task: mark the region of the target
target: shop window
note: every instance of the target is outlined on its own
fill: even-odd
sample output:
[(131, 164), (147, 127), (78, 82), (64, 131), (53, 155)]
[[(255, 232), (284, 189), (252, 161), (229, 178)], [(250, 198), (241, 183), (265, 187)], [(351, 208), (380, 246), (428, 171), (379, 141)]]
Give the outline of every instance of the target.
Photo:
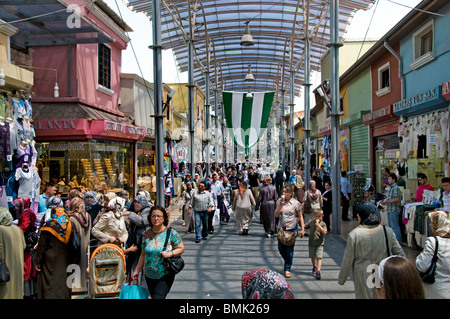
[(104, 87), (105, 88), (110, 89), (111, 87), (111, 50), (107, 45), (103, 44), (99, 44), (98, 47), (98, 84)]
[(411, 69), (416, 69), (431, 61), (435, 58), (434, 51), (434, 20), (431, 20), (423, 26), (417, 31), (412, 35), (413, 56), (413, 60), (410, 64)]
[(97, 192), (101, 191), (105, 193), (109, 191), (116, 192), (122, 189), (127, 190), (133, 197), (134, 189), (134, 173), (133, 148), (131, 143), (107, 141), (92, 140), (88, 142), (82, 141), (37, 143), (36, 148), (38, 155), (37, 165), (41, 179), (44, 183), (47, 181), (52, 181), (59, 186), (59, 191), (63, 197), (74, 187), (80, 187), (84, 193), (89, 190), (93, 190)]
[(391, 92), (390, 79), (390, 64), (389, 62), (381, 66), (378, 70), (378, 89), (376, 92), (377, 96), (382, 96), (390, 92)]

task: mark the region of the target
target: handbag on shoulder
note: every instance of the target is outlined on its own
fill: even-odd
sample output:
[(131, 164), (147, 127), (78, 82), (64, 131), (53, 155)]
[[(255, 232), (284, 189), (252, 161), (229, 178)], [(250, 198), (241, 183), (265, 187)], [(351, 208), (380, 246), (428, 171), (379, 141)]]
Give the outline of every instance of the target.
[(280, 228), (277, 235), (277, 238), (280, 243), (286, 246), (290, 246), (294, 244), (296, 240), (297, 236), (297, 229), (287, 230), (283, 228)]
[(435, 274), (437, 259), (438, 243), (438, 239), (435, 237), (434, 237), (436, 242), (435, 249), (431, 264), (429, 268), (424, 272), (422, 273), (421, 271), (420, 275), (424, 283), (433, 284), (435, 281)]
[(6, 264), (5, 258), (4, 256), (3, 249), (1, 243), (0, 244), (0, 284), (5, 283), (10, 281), (10, 272)]
[[(164, 262), (170, 273), (175, 274), (179, 273), (184, 267), (185, 263), (182, 257), (178, 256), (179, 257), (172, 257), (166, 258), (165, 257)], [(166, 238), (165, 243), (162, 251), (166, 250), (166, 249), (169, 239), (172, 227), (168, 227), (167, 230)]]

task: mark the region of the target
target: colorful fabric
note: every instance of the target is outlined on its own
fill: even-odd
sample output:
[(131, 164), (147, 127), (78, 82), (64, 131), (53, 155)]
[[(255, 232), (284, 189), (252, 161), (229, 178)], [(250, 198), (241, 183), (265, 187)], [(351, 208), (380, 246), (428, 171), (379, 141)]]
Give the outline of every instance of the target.
[(38, 232), (47, 231), (54, 235), (58, 240), (65, 244), (69, 242), (72, 226), (68, 216), (65, 212), (63, 207), (53, 207), (51, 213), (51, 218), (47, 221), (44, 224)]
[(248, 271), (243, 274), (241, 283), (243, 299), (294, 299), (291, 289), (284, 276), (270, 269), (257, 269)]
[(253, 93), (253, 98), (250, 99), (246, 98), (247, 93), (241, 92), (223, 92), (223, 100), (226, 124), (236, 144), (247, 152), (249, 148), (256, 144), (262, 136), (267, 125), (274, 98), (274, 92), (257, 92)]
[[(163, 250), (164, 244), (166, 239), (167, 233), (166, 229), (162, 232), (158, 234), (154, 234), (150, 227), (143, 235), (143, 239), (142, 248), (145, 252), (145, 257), (144, 270), (145, 276), (151, 279), (160, 279), (169, 272), (164, 264), (164, 259), (161, 254)], [(172, 228), (170, 235), (169, 242), (165, 250), (169, 252), (173, 250), (173, 247), (179, 245), (182, 241), (180, 236), (175, 229)]]
[(31, 203), (30, 198), (26, 197), (20, 197), (13, 201), (12, 203), (19, 213), (22, 213), (25, 209), (30, 208)]

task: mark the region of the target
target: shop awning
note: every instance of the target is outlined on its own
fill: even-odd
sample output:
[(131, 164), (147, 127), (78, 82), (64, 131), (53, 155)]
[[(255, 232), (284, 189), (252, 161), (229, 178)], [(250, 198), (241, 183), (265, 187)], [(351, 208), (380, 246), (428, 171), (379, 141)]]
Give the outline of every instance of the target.
[(74, 102), (72, 103), (40, 103), (35, 102), (33, 105), (33, 119), (38, 120), (47, 120), (60, 119), (77, 118), (91, 120), (107, 120), (117, 122), (121, 122), (125, 124), (132, 124), (132, 119), (125, 117), (113, 114), (79, 103)]
[(19, 30), (17, 34), (11, 37), (11, 47), (19, 49), (24, 49), (31, 46), (62, 45), (88, 43), (110, 43), (115, 41), (115, 40), (86, 18), (75, 14), (63, 0), (2, 0), (0, 3), (0, 19), (12, 25)]

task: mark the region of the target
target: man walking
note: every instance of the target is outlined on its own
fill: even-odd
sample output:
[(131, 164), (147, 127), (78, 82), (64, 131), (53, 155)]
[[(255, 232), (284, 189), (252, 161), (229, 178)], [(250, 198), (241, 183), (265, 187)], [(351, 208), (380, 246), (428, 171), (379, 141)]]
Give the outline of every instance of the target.
[[(223, 208), (224, 192), (225, 190), (222, 183), (218, 179), (218, 175), (215, 171), (212, 175), (212, 183), (211, 192), (215, 192), (215, 193), (217, 200), (217, 205), (216, 209), (219, 209), (221, 217), (223, 213)], [(214, 233), (214, 229), (212, 225), (212, 217), (208, 222), (208, 229), (210, 234)], [(211, 216), (214, 217), (214, 214)]]
[(348, 214), (350, 201), (350, 197), (352, 192), (352, 186), (348, 178), (348, 175), (346, 171), (342, 171), (341, 174), (341, 179), (340, 184), (341, 188), (342, 206), (342, 220), (345, 221), (349, 221)]
[(283, 172), (282, 167), (281, 165), (280, 165), (278, 170), (275, 172), (274, 176), (275, 184), (279, 198), (281, 196), (283, 185), (286, 179), (286, 174)]
[(196, 243), (200, 243), (201, 239), (206, 240), (208, 233), (208, 213), (212, 211), (214, 204), (213, 198), (209, 192), (205, 190), (206, 185), (204, 181), (201, 181), (198, 186), (198, 190), (194, 194), (191, 199), (189, 206), (188, 213), (190, 214), (191, 209), (194, 210)]
[(397, 176), (394, 174), (390, 174), (388, 178), (388, 184), (390, 188), (387, 198), (380, 203), (383, 205), (387, 205), (387, 210), (389, 225), (393, 230), (399, 243), (402, 244), (402, 239), (401, 232), (399, 224), (399, 216), (401, 209), (401, 193), (400, 188), (396, 185), (397, 180)]

